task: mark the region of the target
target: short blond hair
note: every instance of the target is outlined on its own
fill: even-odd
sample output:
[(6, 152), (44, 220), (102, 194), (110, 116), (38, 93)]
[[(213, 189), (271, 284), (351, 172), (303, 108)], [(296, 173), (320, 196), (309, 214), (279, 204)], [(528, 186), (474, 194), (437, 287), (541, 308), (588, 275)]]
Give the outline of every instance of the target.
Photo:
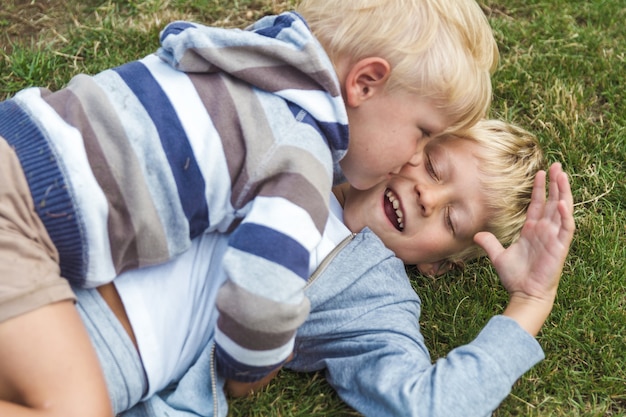
[(491, 103), (491, 76), (497, 65), (499, 56), (493, 33), (485, 15), (475, 0), (302, 0), (296, 7), (296, 11), (301, 14), (336, 66), (341, 59), (347, 59), (353, 64), (364, 58), (376, 56), (384, 58), (390, 63), (392, 71), (386, 87), (389, 91), (400, 89), (431, 99), (452, 117), (451, 131), (466, 128), (485, 116)]
[[(474, 155), (478, 160), (481, 187), (487, 203), (488, 217), (486, 231), (492, 232), (505, 247), (517, 240), (521, 232), (530, 202), (535, 178), (538, 171), (546, 168), (543, 152), (535, 135), (516, 125), (499, 120), (485, 119), (463, 132), (457, 133), (453, 136), (472, 141), (479, 145)], [(484, 251), (475, 244), (447, 261), (461, 268), (465, 262), (485, 255)]]

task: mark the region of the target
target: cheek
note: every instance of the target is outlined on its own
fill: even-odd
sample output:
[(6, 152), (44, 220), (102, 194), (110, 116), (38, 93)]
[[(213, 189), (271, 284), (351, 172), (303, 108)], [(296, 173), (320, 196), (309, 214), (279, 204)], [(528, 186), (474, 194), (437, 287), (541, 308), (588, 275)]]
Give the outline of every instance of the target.
[(388, 156), (397, 159), (403, 159), (407, 161), (418, 151), (418, 136), (414, 131), (408, 132), (404, 131), (394, 136), (390, 136), (386, 152)]
[(436, 262), (448, 257), (452, 245), (449, 240), (439, 232), (437, 233), (429, 233), (429, 231), (425, 230), (417, 236), (411, 239), (407, 239), (402, 248), (403, 256), (399, 257), (406, 259), (412, 259), (412, 263), (417, 263)]

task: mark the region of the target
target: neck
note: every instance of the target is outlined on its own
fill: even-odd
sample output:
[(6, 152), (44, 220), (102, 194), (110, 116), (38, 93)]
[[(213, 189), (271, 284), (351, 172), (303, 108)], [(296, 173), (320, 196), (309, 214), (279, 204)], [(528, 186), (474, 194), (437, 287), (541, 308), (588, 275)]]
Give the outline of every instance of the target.
[(346, 197), (349, 192), (350, 187), (348, 183), (344, 183), (336, 186), (332, 189), (333, 193), (339, 202), (342, 207), (342, 209), (345, 205), (345, 203)]

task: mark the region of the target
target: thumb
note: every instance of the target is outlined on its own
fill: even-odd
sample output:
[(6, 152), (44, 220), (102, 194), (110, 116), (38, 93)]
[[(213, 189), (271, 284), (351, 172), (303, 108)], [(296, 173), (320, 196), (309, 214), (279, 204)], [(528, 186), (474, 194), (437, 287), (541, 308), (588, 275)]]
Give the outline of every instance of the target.
[(474, 242), (484, 249), (492, 263), (505, 249), (496, 237), (492, 233), (488, 232), (478, 232), (474, 237)]

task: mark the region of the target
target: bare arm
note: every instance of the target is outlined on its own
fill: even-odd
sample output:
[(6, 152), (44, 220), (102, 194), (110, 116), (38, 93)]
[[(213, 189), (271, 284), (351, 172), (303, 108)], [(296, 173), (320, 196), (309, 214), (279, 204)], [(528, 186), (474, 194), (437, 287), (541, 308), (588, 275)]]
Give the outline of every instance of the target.
[(510, 294), (510, 302), (503, 314), (514, 319), (530, 334), (537, 335), (552, 309), (565, 260), (572, 240), (575, 227), (573, 215), (573, 199), (567, 175), (563, 172), (560, 164), (556, 163), (550, 167), (549, 173), (550, 177), (549, 196), (545, 198), (545, 172), (538, 173), (535, 181), (531, 203), (528, 210), (527, 218), (518, 241), (505, 250), (492, 234), (485, 232), (478, 233), (475, 237), (475, 241), (484, 248), (492, 262), (504, 286)]
[(113, 413), (98, 359), (78, 313), (72, 301), (63, 301), (46, 306), (0, 323), (0, 415), (16, 417), (112, 417)]

